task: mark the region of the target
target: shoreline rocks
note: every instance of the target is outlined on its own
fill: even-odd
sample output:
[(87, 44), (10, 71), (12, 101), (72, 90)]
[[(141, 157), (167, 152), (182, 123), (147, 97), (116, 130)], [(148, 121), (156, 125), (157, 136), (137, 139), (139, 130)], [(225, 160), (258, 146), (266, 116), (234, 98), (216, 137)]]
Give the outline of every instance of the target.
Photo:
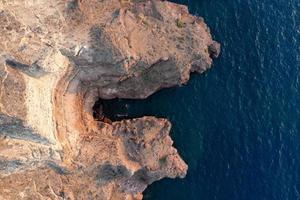
[(145, 117), (108, 123), (95, 120), (93, 116), (93, 106), (98, 99), (126, 98), (135, 99), (143, 99), (161, 89), (188, 83), (191, 72), (204, 72), (212, 66), (212, 58), (219, 56), (220, 46), (212, 38), (209, 29), (201, 18), (190, 15), (186, 6), (158, 0), (127, 1), (111, 0), (98, 1), (72, 0), (16, 0), (0, 2), (0, 137), (0, 199), (141, 199), (143, 190), (150, 184), (165, 177), (173, 178), (185, 176), (188, 168), (177, 152), (169, 135), (171, 124), (168, 120), (151, 117)]

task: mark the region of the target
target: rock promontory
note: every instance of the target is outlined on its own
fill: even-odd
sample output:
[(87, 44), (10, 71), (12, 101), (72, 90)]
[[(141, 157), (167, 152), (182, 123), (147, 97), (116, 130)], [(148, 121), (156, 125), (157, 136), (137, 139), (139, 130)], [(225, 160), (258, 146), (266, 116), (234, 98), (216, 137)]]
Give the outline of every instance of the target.
[(95, 117), (95, 103), (100, 99), (126, 98), (133, 99), (143, 99), (161, 89), (187, 83), (191, 72), (202, 73), (211, 67), (213, 58), (218, 56), (221, 46), (212, 39), (209, 29), (202, 18), (190, 15), (186, 6), (158, 0), (1, 0), (0, 6), (0, 200), (31, 199), (99, 199), (103, 200), (126, 199), (142, 199), (142, 193), (149, 184), (166, 177), (172, 178), (185, 177), (188, 167), (178, 154), (169, 135), (171, 124), (168, 120), (149, 116), (136, 119), (126, 119), (118, 121), (112, 121), (103, 116), (100, 120)]

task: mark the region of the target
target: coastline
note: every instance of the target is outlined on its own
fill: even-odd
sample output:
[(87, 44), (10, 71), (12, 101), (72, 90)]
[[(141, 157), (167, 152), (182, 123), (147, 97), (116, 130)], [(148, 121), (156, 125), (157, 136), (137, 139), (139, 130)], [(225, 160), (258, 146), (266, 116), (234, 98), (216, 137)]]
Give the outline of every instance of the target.
[[(212, 59), (218, 57), (220, 45), (212, 39), (209, 29), (201, 18), (189, 15), (187, 7), (165, 1), (140, 1), (136, 2), (112, 1), (67, 1), (43, 1), (39, 4), (26, 4), (17, 0), (10, 4), (2, 3), (0, 17), (4, 32), (0, 40), (1, 54), (1, 110), (1, 130), (5, 136), (1, 141), (3, 147), (0, 153), (1, 163), (4, 163), (0, 175), (2, 179), (0, 187), (1, 197), (5, 199), (17, 199), (20, 191), (27, 191), (21, 195), (33, 199), (52, 198), (84, 199), (91, 196), (97, 199), (142, 199), (142, 193), (149, 184), (165, 177), (185, 177), (188, 168), (177, 152), (169, 135), (171, 125), (169, 120), (151, 117), (108, 122), (94, 120), (93, 107), (98, 99), (112, 99), (117, 98), (144, 99), (158, 90), (188, 83), (191, 72), (202, 73), (211, 67)], [(27, 137), (11, 137), (16, 131), (9, 128), (14, 125), (19, 132), (23, 133), (25, 129), (29, 132)], [(17, 126), (11, 122), (20, 120)], [(12, 188), (11, 182), (15, 182)]]

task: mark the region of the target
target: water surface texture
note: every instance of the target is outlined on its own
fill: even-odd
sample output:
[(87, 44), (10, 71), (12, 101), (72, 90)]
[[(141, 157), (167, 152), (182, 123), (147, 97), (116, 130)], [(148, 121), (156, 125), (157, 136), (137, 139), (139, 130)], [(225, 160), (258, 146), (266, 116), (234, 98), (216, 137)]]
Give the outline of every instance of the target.
[(222, 51), (220, 57), (215, 61), (212, 69), (202, 75), (193, 75), (187, 86), (169, 89), (161, 91), (144, 101), (120, 100), (109, 102), (107, 106), (113, 107), (115, 112), (133, 117), (152, 115), (169, 118), (173, 125), (171, 135), (174, 140), (175, 146), (189, 166), (188, 176), (184, 179), (165, 179), (150, 186), (144, 193), (144, 199), (150, 200), (300, 200), (300, 22), (300, 0), (179, 0), (178, 0), (174, 2), (187, 4), (192, 13), (203, 17), (210, 28), (215, 40), (219, 41), (222, 45)]

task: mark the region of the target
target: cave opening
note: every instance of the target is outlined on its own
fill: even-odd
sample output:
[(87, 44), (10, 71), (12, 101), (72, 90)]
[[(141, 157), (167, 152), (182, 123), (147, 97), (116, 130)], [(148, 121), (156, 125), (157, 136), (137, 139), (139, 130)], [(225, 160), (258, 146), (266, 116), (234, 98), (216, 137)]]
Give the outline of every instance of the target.
[(129, 113), (130, 104), (129, 103), (130, 100), (115, 98), (117, 99), (108, 99), (110, 100), (102, 99), (98, 99), (95, 103), (93, 107), (93, 116), (95, 120), (104, 122), (109, 123), (116, 121), (120, 121), (124, 119), (128, 119), (130, 118)]
[(109, 123), (116, 121), (120, 121), (126, 119), (139, 118), (145, 116), (151, 116), (162, 117), (162, 112), (161, 114), (151, 108), (152, 101), (151, 99), (153, 98), (142, 99), (144, 100), (126, 99), (122, 99), (116, 98), (114, 99), (107, 100), (103, 99), (98, 99), (95, 103), (93, 107), (93, 116), (95, 120), (104, 122)]
[[(178, 112), (178, 109), (182, 108), (186, 103), (183, 98), (190, 95), (187, 89), (192, 87), (192, 84), (189, 85), (181, 86), (177, 86), (170, 88), (168, 88), (158, 91), (155, 93), (144, 99), (126, 99), (122, 98), (106, 99), (98, 98), (93, 106), (93, 116), (95, 120), (99, 121), (103, 121), (108, 120), (109, 122), (120, 121), (125, 119), (129, 119), (138, 118), (146, 116), (153, 116), (159, 118), (166, 118), (172, 121), (176, 121), (177, 116), (183, 112)], [(197, 73), (193, 72), (195, 73), (191, 73), (190, 82), (196, 81)], [(173, 100), (176, 99), (176, 101)]]
[(93, 115), (94, 119), (98, 121), (102, 121), (108, 123), (116, 121), (120, 121), (126, 119), (141, 117), (143, 116), (140, 114), (133, 114), (130, 109), (131, 108), (133, 103), (137, 101), (144, 101), (142, 100), (137, 100), (119, 99), (115, 99), (108, 100), (102, 99), (98, 99), (95, 103), (93, 107)]

